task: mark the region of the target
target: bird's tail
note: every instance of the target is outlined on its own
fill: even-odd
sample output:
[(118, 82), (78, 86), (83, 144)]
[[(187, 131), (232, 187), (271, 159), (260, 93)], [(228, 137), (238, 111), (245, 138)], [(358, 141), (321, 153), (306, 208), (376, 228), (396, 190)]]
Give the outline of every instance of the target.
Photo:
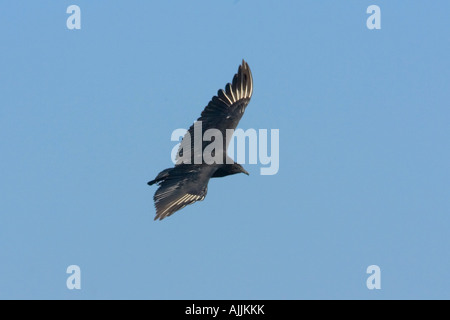
[(164, 181), (169, 175), (173, 168), (169, 168), (162, 171), (157, 175), (155, 179), (148, 182), (147, 184), (150, 185)]

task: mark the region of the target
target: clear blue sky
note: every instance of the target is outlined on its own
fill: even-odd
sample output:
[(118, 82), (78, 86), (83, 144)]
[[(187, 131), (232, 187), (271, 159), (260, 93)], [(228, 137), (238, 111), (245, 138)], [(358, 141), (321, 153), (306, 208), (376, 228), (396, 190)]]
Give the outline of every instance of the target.
[[(373, 299), (450, 298), (450, 106), (449, 1), (246, 1), (71, 1), (3, 1), (0, 6), (0, 298), (115, 299), (270, 299), (339, 298)], [(189, 206), (161, 222), (154, 222), (153, 195), (156, 189), (145, 184), (161, 170), (171, 166), (172, 130), (189, 127), (212, 96), (231, 79), (243, 57), (250, 64), (254, 79), (254, 95), (239, 128), (280, 129), (280, 168), (277, 176), (259, 176), (260, 165), (245, 165), (251, 176), (239, 175), (211, 181), (205, 201)], [(82, 269), (82, 290), (70, 292), (66, 287), (66, 268), (74, 263)], [(374, 264), (381, 267), (382, 290), (369, 291), (366, 286), (366, 267)], [(81, 7), (81, 30), (66, 29), (66, 8), (73, 3)], [(381, 6), (381, 30), (366, 29), (367, 8), (372, 3)]]

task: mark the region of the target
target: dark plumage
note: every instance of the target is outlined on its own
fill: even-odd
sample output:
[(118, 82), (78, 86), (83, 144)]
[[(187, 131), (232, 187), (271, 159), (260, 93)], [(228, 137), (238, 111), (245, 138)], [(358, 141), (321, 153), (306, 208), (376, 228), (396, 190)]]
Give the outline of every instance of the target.
[[(166, 169), (160, 172), (153, 181), (148, 182), (149, 186), (157, 183), (159, 187), (154, 196), (156, 211), (155, 220), (161, 220), (186, 206), (195, 202), (204, 200), (207, 193), (207, 188), (210, 178), (221, 177), (238, 173), (248, 174), (241, 165), (234, 162), (226, 153), (231, 137), (226, 134), (226, 130), (236, 128), (251, 98), (253, 90), (253, 82), (251, 72), (247, 63), (243, 60), (231, 84), (229, 82), (225, 87), (225, 91), (221, 89), (210, 101), (197, 120), (190, 128), (180, 144), (175, 167)], [(202, 125), (202, 137), (207, 129), (217, 129), (222, 133), (223, 141), (223, 149), (215, 152), (222, 152), (214, 156), (222, 158), (224, 164), (207, 164), (203, 160), (197, 165), (194, 158), (201, 156), (206, 146), (212, 142), (204, 140), (201, 144), (201, 150), (194, 149), (194, 127), (200, 120)], [(191, 150), (191, 164), (182, 163), (183, 150)], [(186, 138), (189, 132), (191, 139)]]

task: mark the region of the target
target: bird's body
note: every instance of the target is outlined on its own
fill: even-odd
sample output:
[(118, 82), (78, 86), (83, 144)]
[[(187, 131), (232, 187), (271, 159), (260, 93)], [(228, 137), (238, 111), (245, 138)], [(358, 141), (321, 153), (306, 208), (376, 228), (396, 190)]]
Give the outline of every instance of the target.
[[(228, 130), (235, 130), (252, 96), (253, 88), (252, 75), (247, 63), (243, 61), (232, 81), (225, 86), (225, 90), (219, 90), (202, 112), (200, 117), (190, 128), (181, 142), (175, 167), (166, 169), (160, 172), (155, 179), (147, 184), (152, 185), (156, 183), (160, 186), (154, 196), (156, 211), (156, 218), (161, 220), (188, 205), (204, 199), (207, 193), (207, 188), (210, 178), (221, 177), (238, 173), (248, 174), (241, 165), (234, 162), (226, 153), (231, 137)], [(213, 163), (204, 158), (204, 151), (211, 142), (203, 141), (204, 133), (213, 128), (223, 136), (221, 148), (215, 149), (212, 154), (220, 160)], [(195, 140), (200, 133), (201, 144), (195, 144)], [(189, 151), (187, 155), (182, 153)]]

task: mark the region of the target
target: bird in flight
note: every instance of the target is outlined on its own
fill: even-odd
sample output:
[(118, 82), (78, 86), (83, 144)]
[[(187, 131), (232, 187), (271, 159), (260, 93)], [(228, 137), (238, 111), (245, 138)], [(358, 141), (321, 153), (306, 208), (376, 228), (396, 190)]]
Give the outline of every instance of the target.
[[(226, 152), (231, 139), (230, 130), (234, 131), (243, 115), (253, 93), (253, 83), (251, 71), (247, 63), (243, 60), (231, 83), (226, 84), (225, 90), (220, 89), (207, 105), (197, 120), (189, 129), (180, 144), (176, 159), (175, 167), (163, 170), (147, 185), (152, 185), (156, 183), (159, 187), (154, 196), (156, 215), (155, 220), (161, 220), (186, 206), (195, 202), (204, 200), (210, 178), (222, 177), (239, 173), (249, 174), (244, 168), (229, 157)], [(202, 158), (208, 142), (203, 141), (204, 133), (210, 129), (222, 134), (222, 148), (214, 149), (211, 154), (215, 159), (219, 158), (221, 161), (212, 162)], [(201, 134), (201, 143), (196, 145), (195, 140)]]

